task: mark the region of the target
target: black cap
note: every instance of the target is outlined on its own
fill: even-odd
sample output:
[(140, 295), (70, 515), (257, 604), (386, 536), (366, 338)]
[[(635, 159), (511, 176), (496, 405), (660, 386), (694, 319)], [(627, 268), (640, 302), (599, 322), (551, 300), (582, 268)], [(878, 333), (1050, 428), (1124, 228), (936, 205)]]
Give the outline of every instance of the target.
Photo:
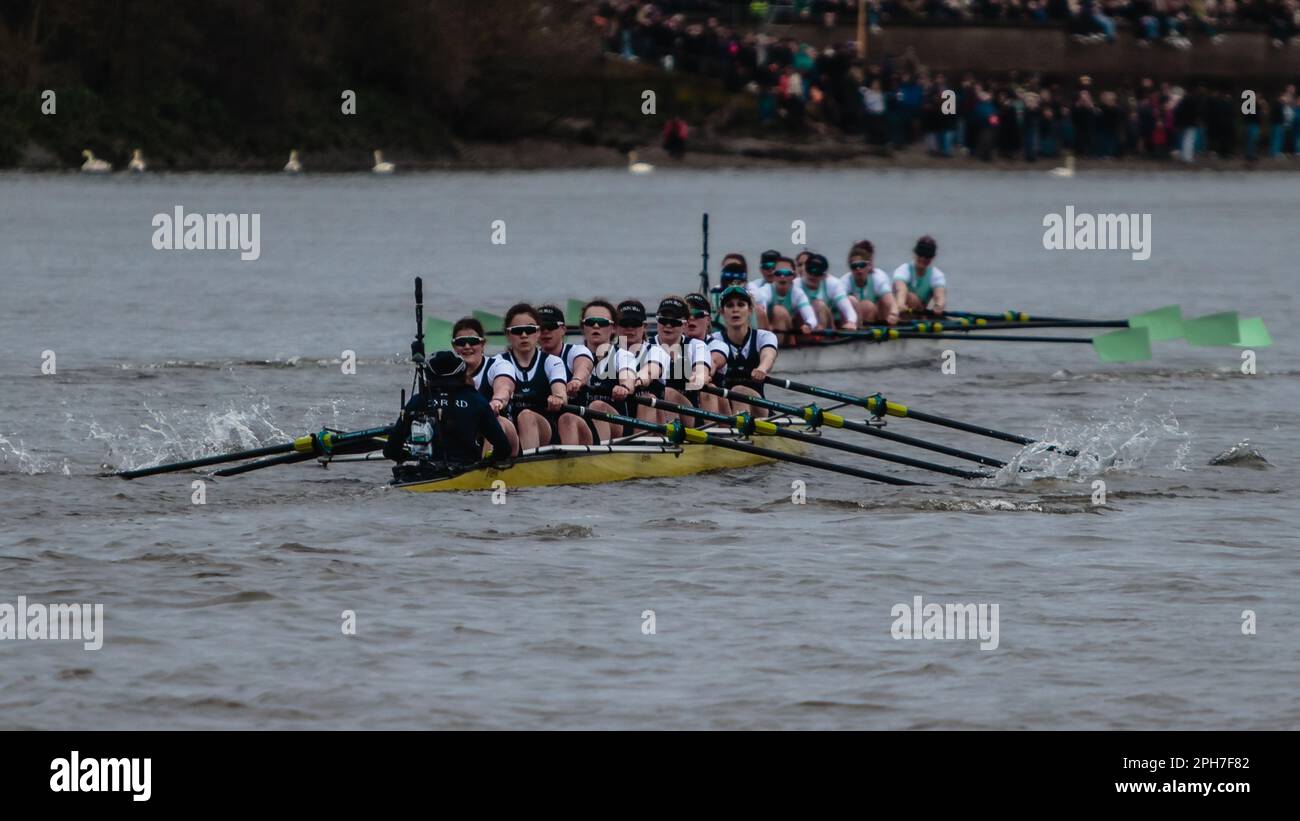
[(685, 295), (685, 302), (691, 312), (703, 312), (704, 315), (711, 313), (711, 306), (708, 297), (700, 293), (695, 292)]
[(674, 296), (670, 296), (663, 299), (659, 304), (657, 311), (657, 316), (678, 319), (687, 319), (690, 315), (687, 303), (680, 298)]
[(781, 256), (779, 251), (769, 249), (761, 253), (760, 260), (762, 264), (775, 263)]
[(565, 320), (564, 315), (561, 309), (553, 305), (545, 305), (537, 309), (537, 318), (540, 323), (554, 322), (564, 326)]
[(937, 245), (935, 240), (931, 236), (927, 235), (917, 240), (913, 252), (915, 255), (926, 258), (933, 258), (937, 252)]
[(618, 304), (616, 312), (617, 318), (620, 322), (626, 320), (644, 323), (646, 319), (646, 311), (644, 306), (639, 300), (626, 300)]
[(437, 351), (427, 361), (427, 376), (431, 387), (448, 387), (465, 383), (466, 363), (452, 351)]
[(812, 254), (806, 261), (804, 267), (808, 273), (817, 275), (826, 273), (829, 268), (829, 263), (825, 256), (818, 254)]

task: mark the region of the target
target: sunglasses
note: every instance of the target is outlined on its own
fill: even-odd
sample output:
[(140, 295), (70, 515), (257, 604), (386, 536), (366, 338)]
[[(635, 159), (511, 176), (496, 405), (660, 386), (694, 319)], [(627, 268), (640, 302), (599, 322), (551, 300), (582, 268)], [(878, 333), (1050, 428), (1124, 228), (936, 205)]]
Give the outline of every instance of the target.
[(613, 324), (613, 320), (603, 317), (589, 317), (583, 319), (581, 323), (584, 326), (590, 328), (607, 327)]
[(849, 263), (852, 270), (860, 270), (865, 269), (869, 267), (869, 263), (861, 261)]
[(710, 311), (702, 309), (693, 309), (691, 312), (691, 318), (693, 319), (706, 318), (710, 316)]
[(826, 271), (816, 271), (806, 270), (805, 272), (808, 276), (813, 277), (820, 277), (826, 275)]
[(534, 334), (539, 331), (539, 326), (535, 324), (519, 325), (511, 326), (506, 329), (509, 334), (515, 336), (526, 336)]
[(658, 325), (668, 327), (680, 327), (685, 324), (685, 320), (678, 318), (661, 317), (656, 317)]
[(792, 278), (796, 275), (792, 269), (785, 268), (774, 271), (774, 276), (782, 278)]
[(541, 324), (541, 328), (548, 331), (553, 331), (564, 327), (563, 322), (549, 321), (543, 321)]
[(644, 320), (628, 319), (620, 319), (618, 322), (619, 327), (624, 328), (638, 328), (644, 325)]
[(473, 346), (483, 344), (485, 340), (481, 337), (475, 336), (463, 336), (461, 337), (457, 337), (452, 340), (452, 345), (455, 347), (460, 347)]
[(764, 270), (770, 270), (775, 268), (776, 264), (775, 262), (763, 262), (760, 267)]

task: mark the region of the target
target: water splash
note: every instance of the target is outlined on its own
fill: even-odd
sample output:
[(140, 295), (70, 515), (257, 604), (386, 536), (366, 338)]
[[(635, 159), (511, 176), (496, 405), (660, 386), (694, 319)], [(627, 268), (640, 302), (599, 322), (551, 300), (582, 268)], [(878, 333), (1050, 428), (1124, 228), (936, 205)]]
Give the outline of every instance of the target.
[(0, 433), (0, 463), (7, 467), (13, 465), (18, 472), (30, 475), (35, 475), (49, 472), (54, 468), (54, 464), (26, 448), (24, 440), (20, 439), (15, 442)]
[[(1192, 445), (1191, 434), (1183, 429), (1171, 408), (1156, 410), (1147, 406), (1147, 394), (1127, 400), (1110, 415), (1101, 418), (1093, 417), (1083, 423), (1055, 418), (1040, 442), (1026, 447), (1012, 458), (989, 482), (996, 486), (1019, 484), (1040, 479), (1050, 479), (1082, 481), (1111, 471), (1131, 471), (1153, 466), (1174, 470), (1183, 470)], [(1066, 455), (1067, 450), (1077, 450), (1078, 456)]]
[(150, 418), (150, 422), (141, 422), (134, 431), (109, 431), (93, 418), (81, 421), (68, 412), (67, 424), (84, 428), (86, 441), (97, 443), (106, 450), (104, 462), (122, 469), (131, 469), (196, 458), (222, 452), (250, 449), (291, 439), (273, 420), (269, 399), (262, 398), (245, 405), (232, 405), (221, 411), (181, 409), (162, 411), (143, 405)]

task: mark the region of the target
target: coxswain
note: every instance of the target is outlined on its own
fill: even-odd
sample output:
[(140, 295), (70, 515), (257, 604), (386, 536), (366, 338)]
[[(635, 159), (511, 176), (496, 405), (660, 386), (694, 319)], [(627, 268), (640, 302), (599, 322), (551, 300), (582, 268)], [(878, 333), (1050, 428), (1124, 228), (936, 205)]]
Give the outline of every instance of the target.
[(946, 309), (946, 278), (943, 272), (932, 264), (937, 252), (937, 244), (933, 237), (926, 235), (918, 239), (913, 250), (913, 261), (899, 266), (892, 276), (895, 299), (901, 310), (919, 313), (929, 310), (936, 316), (943, 316)]
[(804, 264), (799, 286), (810, 303), (821, 327), (849, 330), (857, 330), (858, 315), (838, 278), (828, 276), (829, 262), (823, 255), (814, 253), (809, 255)]
[(506, 312), (503, 329), (507, 336), (507, 349), (495, 358), (510, 367), (510, 372), (493, 377), (493, 398), (490, 403), (494, 410), (513, 419), (519, 435), (521, 449), (525, 451), (552, 444), (578, 445), (591, 443), (592, 439), (588, 428), (581, 418), (573, 414), (561, 412), (562, 406), (568, 402), (566, 370), (562, 360), (541, 350), (538, 345), (540, 330), (537, 310), (525, 302), (513, 306)]
[(512, 446), (490, 405), (475, 388), (465, 360), (450, 351), (439, 351), (429, 358), (424, 367), (423, 389), (411, 397), (398, 419), (382, 452), (399, 465), (393, 469), (397, 476), (403, 462), (414, 459), (423, 467), (437, 465), (458, 472), (487, 459), (495, 464), (513, 456)]
[(847, 261), (849, 269), (839, 280), (857, 314), (860, 327), (872, 324), (897, 325), (899, 312), (893, 293), (892, 280), (887, 272), (874, 266), (874, 245), (866, 239), (855, 242), (849, 252)]
[[(510, 373), (509, 366), (499, 363), (496, 356), (490, 357), (485, 356), (486, 336), (482, 324), (475, 318), (463, 317), (454, 324), (452, 334), (452, 348), (454, 353), (465, 361), (467, 372), (472, 384), (487, 403), (493, 398), (494, 377)], [(520, 450), (518, 433), (512, 421), (502, 416), (498, 421), (511, 443), (510, 453), (517, 456)]]
[[(750, 327), (750, 315), (753, 310), (753, 299), (744, 287), (732, 286), (722, 292), (721, 297), (724, 327), (720, 336), (726, 347), (726, 360), (714, 376), (715, 382), (737, 393), (762, 396), (763, 384), (776, 362), (778, 351), (777, 336), (770, 331)], [(766, 416), (766, 409), (752, 408), (746, 403), (732, 400), (731, 412), (749, 412), (755, 416)]]

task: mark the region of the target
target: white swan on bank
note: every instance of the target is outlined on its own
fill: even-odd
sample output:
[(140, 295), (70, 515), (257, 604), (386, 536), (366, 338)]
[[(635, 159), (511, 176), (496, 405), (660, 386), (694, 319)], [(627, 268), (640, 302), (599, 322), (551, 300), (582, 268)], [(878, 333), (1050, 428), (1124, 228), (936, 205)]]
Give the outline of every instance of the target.
[(1065, 158), (1065, 165), (1063, 166), (1051, 169), (1048, 173), (1053, 176), (1070, 178), (1075, 176), (1075, 160), (1073, 154), (1067, 154)]
[(136, 148), (128, 165), (128, 170), (133, 173), (142, 173), (146, 171), (147, 167), (142, 158), (142, 149)]
[(299, 158), (299, 154), (296, 149), (291, 151), (289, 158), (283, 169), (284, 173), (291, 174), (296, 174), (301, 172), (302, 168)]
[(81, 153), (85, 160), (80, 170), (84, 173), (109, 173), (112, 169), (111, 164), (106, 161), (96, 158), (90, 150), (86, 149)]
[(384, 161), (380, 150), (373, 151), (374, 163), (372, 172), (376, 174), (392, 174), (395, 170), (395, 166), (393, 163)]
[(637, 161), (637, 152), (633, 150), (628, 152), (628, 169), (630, 173), (637, 174), (648, 174), (654, 171), (654, 166), (651, 164)]

